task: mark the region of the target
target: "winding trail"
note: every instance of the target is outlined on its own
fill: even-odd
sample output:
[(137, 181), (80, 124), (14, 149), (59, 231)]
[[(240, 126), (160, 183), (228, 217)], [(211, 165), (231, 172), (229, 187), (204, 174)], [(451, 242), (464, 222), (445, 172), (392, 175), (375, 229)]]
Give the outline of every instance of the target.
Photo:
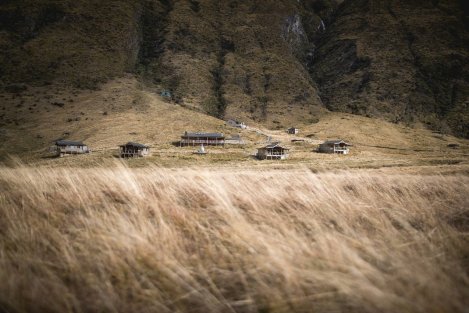
[(261, 143), (277, 142), (275, 141), (286, 143), (291, 143), (291, 139), (302, 140), (308, 143), (314, 144), (318, 143), (318, 140), (314, 140), (310, 138), (301, 136), (288, 134), (285, 130), (271, 130), (263, 128), (253, 127), (248, 126), (245, 130), (246, 131), (254, 132), (260, 135), (265, 137), (265, 141)]

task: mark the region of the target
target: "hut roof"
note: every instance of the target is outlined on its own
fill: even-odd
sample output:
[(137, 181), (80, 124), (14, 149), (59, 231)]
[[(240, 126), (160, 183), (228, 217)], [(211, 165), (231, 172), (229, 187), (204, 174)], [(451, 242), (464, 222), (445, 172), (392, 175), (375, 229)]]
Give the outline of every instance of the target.
[(129, 142), (123, 145), (120, 145), (120, 147), (124, 147), (129, 146), (139, 148), (149, 148), (149, 146), (142, 144), (134, 142)]
[(58, 146), (86, 146), (83, 142), (79, 141), (60, 140), (59, 140), (54, 143)]
[(343, 143), (350, 146), (352, 145), (340, 139), (335, 139), (337, 140), (328, 140), (322, 143), (323, 144), (338, 144)]
[(185, 132), (183, 136), (184, 137), (194, 137), (201, 138), (199, 137), (208, 138), (224, 138), (224, 135), (221, 133), (198, 133), (200, 132), (193, 133)]

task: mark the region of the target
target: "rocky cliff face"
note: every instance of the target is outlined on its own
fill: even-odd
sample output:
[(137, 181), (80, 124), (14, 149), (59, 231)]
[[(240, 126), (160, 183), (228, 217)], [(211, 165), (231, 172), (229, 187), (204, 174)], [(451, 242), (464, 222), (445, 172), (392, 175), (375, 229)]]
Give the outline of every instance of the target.
[(49, 83), (70, 84), (84, 88), (95, 87), (100, 82), (128, 71), (134, 72), (148, 85), (158, 90), (171, 89), (177, 103), (220, 117), (251, 118), (272, 127), (283, 127), (299, 123), (311, 123), (326, 109), (385, 118), (392, 121), (410, 123), (420, 120), (435, 129), (469, 137), (468, 78), (468, 5), (463, 1), (333, 0), (169, 0), (111, 1), (69, 0), (7, 1), (0, 1), (0, 81), (7, 89), (18, 83), (40, 84)]
[(306, 52), (310, 45), (302, 20), (301, 12), (302, 6), (296, 1), (221, 1), (215, 0), (195, 1), (174, 2), (171, 10), (167, 13), (166, 40), (162, 54), (151, 62), (161, 64), (155, 67), (157, 74), (161, 68), (166, 68), (163, 75), (149, 75), (158, 78), (156, 82), (173, 90), (176, 97), (187, 105), (197, 107), (218, 117), (249, 117), (272, 126), (285, 127), (280, 123), (308, 122), (323, 108), (316, 85), (309, 74), (306, 64)]
[(468, 55), (469, 40), (465, 18), (467, 11), (462, 1), (386, 1), (358, 0), (345, 2), (335, 13), (326, 32), (319, 38), (314, 63), (310, 68), (310, 72), (320, 88), (322, 101), (329, 109), (373, 116), (384, 117), (395, 122), (419, 120), (438, 130), (445, 131), (451, 130), (462, 136), (469, 136), (468, 95), (469, 62)]

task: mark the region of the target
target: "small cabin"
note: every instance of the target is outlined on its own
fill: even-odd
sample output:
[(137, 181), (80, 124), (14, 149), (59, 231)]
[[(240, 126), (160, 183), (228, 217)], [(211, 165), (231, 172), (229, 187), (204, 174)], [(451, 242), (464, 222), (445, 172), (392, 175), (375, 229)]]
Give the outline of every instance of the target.
[(299, 133), (299, 129), (294, 127), (292, 127), (288, 129), (287, 132), (289, 134), (293, 134), (295, 135)]
[(192, 146), (201, 145), (201, 144), (205, 145), (220, 146), (218, 145), (224, 146), (225, 142), (225, 136), (221, 133), (192, 133), (186, 131), (181, 137), (180, 146)]
[(171, 91), (167, 90), (163, 90), (160, 95), (162, 95), (160, 96), (166, 99), (170, 99), (172, 98), (172, 94)]
[(246, 124), (243, 122), (241, 122), (237, 120), (229, 119), (227, 122), (228, 125), (234, 127), (238, 128), (245, 129), (247, 128)]
[(79, 141), (58, 140), (55, 143), (54, 151), (58, 157), (63, 157), (67, 155), (80, 154), (90, 153), (91, 152), (86, 144), (83, 143)]
[(352, 146), (352, 145), (344, 141), (339, 139), (340, 140), (329, 140), (319, 145), (318, 152), (325, 153), (346, 154), (350, 153), (349, 152), (349, 147)]
[(271, 160), (282, 160), (288, 158), (289, 154), (289, 148), (282, 146), (278, 143), (273, 143), (261, 148), (259, 148), (256, 155), (258, 159), (262, 160), (266, 159)]
[(150, 147), (146, 145), (138, 143), (133, 142), (129, 142), (127, 143), (119, 146), (120, 150), (120, 154), (119, 152), (121, 158), (143, 157), (144, 157), (149, 155), (150, 151)]

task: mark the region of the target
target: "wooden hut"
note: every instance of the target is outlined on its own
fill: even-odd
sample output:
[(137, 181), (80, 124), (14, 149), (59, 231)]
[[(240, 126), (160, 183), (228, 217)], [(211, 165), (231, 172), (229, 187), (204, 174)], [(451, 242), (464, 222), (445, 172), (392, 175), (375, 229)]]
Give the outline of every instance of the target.
[(167, 90), (163, 90), (160, 95), (162, 95), (160, 96), (166, 99), (172, 99), (172, 95), (171, 91)]
[(247, 125), (243, 122), (237, 121), (239, 120), (229, 119), (227, 122), (228, 125), (234, 127), (244, 129), (248, 128), (247, 127)]
[(351, 146), (352, 145), (342, 140), (338, 139), (339, 140), (329, 140), (319, 145), (318, 152), (325, 153), (348, 154), (349, 152), (349, 146)]
[(293, 134), (295, 135), (299, 133), (299, 129), (294, 127), (292, 127), (287, 130), (288, 134)]
[(54, 152), (55, 152), (57, 156), (62, 157), (68, 155), (79, 154), (83, 154), (91, 152), (86, 144), (83, 143), (79, 141), (59, 140), (55, 142)]
[(121, 158), (140, 157), (144, 157), (149, 155), (150, 151), (150, 147), (146, 145), (138, 143), (133, 142), (129, 142), (127, 143), (119, 146), (120, 150), (120, 156)]
[(289, 148), (282, 146), (278, 143), (274, 143), (258, 149), (257, 154), (257, 158), (263, 160), (263, 159), (267, 159), (271, 160), (276, 159), (282, 160), (288, 158), (289, 154)]
[(224, 146), (225, 142), (225, 136), (221, 133), (191, 133), (186, 131), (181, 137), (180, 146), (194, 146), (203, 144), (204, 145)]

